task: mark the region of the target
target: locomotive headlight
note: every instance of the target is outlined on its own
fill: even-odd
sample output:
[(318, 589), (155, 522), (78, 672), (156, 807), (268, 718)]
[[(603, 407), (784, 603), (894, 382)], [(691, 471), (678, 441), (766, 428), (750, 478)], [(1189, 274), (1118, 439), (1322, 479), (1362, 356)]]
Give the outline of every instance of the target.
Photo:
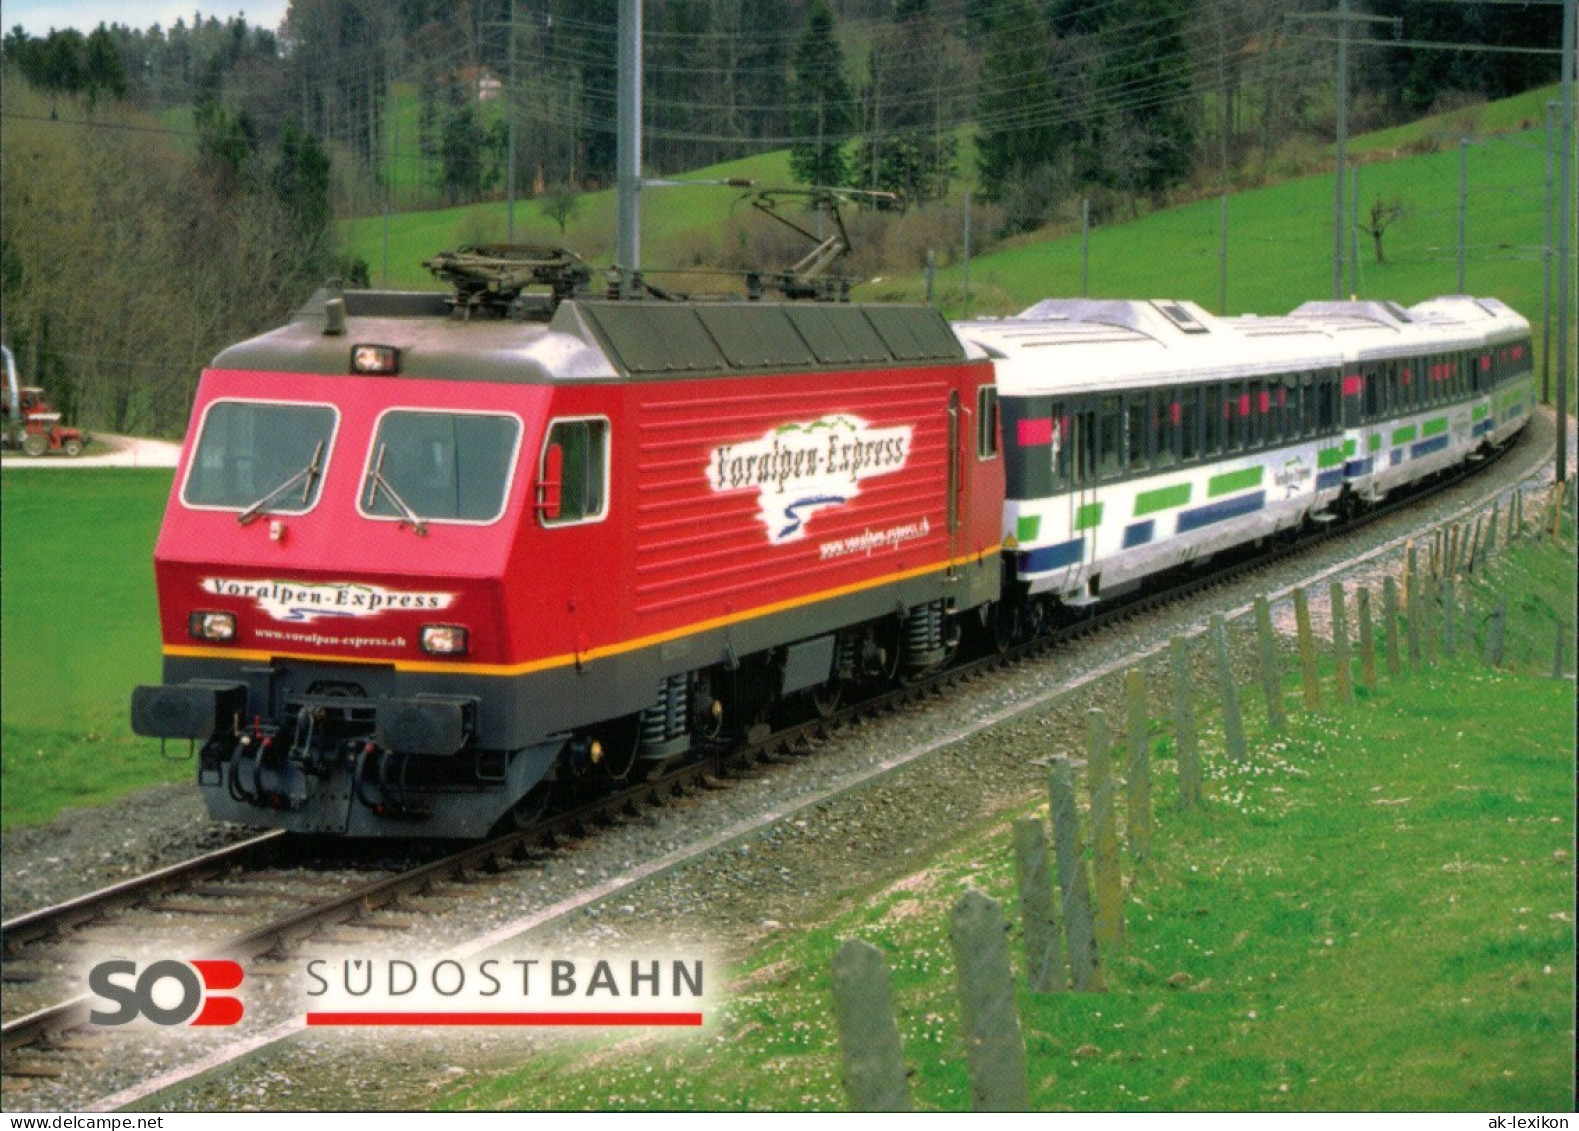
[(421, 632), (421, 648), (430, 654), (449, 655), (464, 655), (468, 649), (468, 632), (466, 628), (452, 625), (424, 625)]
[(194, 639), (222, 642), (233, 640), (236, 633), (236, 619), (234, 614), (226, 612), (202, 611), (194, 611), (189, 616), (189, 633)]
[(351, 356), (351, 372), (369, 374), (392, 375), (400, 373), (400, 349), (392, 346), (362, 343), (353, 346)]

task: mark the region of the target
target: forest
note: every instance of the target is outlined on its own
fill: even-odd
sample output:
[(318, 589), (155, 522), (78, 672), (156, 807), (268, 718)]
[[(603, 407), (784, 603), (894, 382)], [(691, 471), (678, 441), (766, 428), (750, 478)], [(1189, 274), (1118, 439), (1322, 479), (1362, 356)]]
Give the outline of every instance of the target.
[[(116, 431), (180, 432), (197, 370), (223, 343), (278, 321), (327, 275), (361, 280), (367, 268), (340, 255), (335, 219), (515, 197), (572, 200), (615, 179), (615, 0), (293, 0), (280, 28), (195, 16), (167, 27), (6, 33), (0, 279), (5, 295), (4, 333), (31, 383), (44, 384), (83, 423)], [(643, 4), (643, 163), (646, 176), (664, 176), (752, 153), (785, 149), (800, 183), (880, 191), (917, 210), (968, 189), (991, 210), (993, 238), (1036, 231), (1074, 198), (1089, 199), (1096, 222), (1192, 195), (1261, 183), (1321, 152), (1333, 140), (1337, 39), (1346, 37), (1350, 62), (1349, 128), (1357, 132), (1556, 81), (1561, 8), (1554, 3), (1356, 0), (1344, 25), (1329, 0), (649, 0)]]

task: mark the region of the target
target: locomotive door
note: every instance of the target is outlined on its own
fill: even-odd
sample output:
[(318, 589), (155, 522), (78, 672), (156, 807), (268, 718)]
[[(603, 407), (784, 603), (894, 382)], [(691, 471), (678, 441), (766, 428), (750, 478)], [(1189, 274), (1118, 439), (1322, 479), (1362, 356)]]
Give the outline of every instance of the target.
[(961, 408), (959, 392), (951, 389), (947, 414), (948, 454), (946, 517), (950, 577), (956, 573), (956, 563), (961, 555), (963, 515), (968, 512), (963, 496), (968, 480), (963, 465), (967, 448), (963, 431), (970, 413)]

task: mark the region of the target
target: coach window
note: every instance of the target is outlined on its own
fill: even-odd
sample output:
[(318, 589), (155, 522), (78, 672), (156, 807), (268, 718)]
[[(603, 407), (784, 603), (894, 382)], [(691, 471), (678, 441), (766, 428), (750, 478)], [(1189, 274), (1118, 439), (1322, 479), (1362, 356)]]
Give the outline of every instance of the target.
[(1068, 489), (1070, 481), (1070, 419), (1065, 413), (1064, 403), (1054, 401), (1051, 406), (1051, 449), (1049, 458), (1051, 463), (1053, 480), (1052, 487), (1053, 493)]
[(538, 495), (537, 505), (544, 525), (561, 525), (597, 521), (606, 516), (608, 497), (608, 422), (600, 418), (555, 421), (550, 427), (539, 464)]
[(1340, 400), (1338, 376), (1331, 374), (1324, 374), (1319, 380), (1317, 386), (1317, 428), (1319, 433), (1326, 434), (1337, 430), (1339, 425), (1338, 412)]
[(1127, 464), (1130, 471), (1143, 471), (1147, 466), (1147, 444), (1148, 430), (1146, 424), (1148, 417), (1148, 392), (1137, 391), (1127, 395), (1127, 443), (1128, 447)]
[(1222, 387), (1215, 382), (1201, 387), (1202, 403), (1202, 444), (1201, 455), (1210, 457), (1220, 451), (1220, 438), (1222, 426)]
[(1243, 444), (1244, 424), (1240, 409), (1241, 386), (1237, 382), (1224, 385), (1223, 422), (1223, 450), (1226, 455), (1239, 451)]
[(1154, 428), (1153, 446), (1155, 466), (1159, 468), (1171, 467), (1178, 462), (1178, 432), (1182, 409), (1177, 398), (1177, 392), (1169, 390), (1153, 394), (1154, 406), (1153, 414)]
[(978, 458), (982, 460), (991, 459), (998, 454), (1000, 429), (998, 391), (994, 385), (983, 385), (978, 390), (977, 420), (978, 424)]
[(1117, 396), (1106, 396), (1100, 399), (1099, 471), (1102, 478), (1115, 478), (1122, 470), (1123, 456), (1121, 399)]
[(1251, 413), (1251, 433), (1253, 446), (1259, 447), (1272, 442), (1275, 437), (1270, 413), (1271, 405), (1271, 395), (1268, 383), (1258, 380), (1251, 383), (1250, 409)]
[(1200, 386), (1191, 386), (1180, 391), (1180, 454), (1183, 461), (1188, 462), (1196, 459), (1199, 452), (1200, 399), (1201, 391)]

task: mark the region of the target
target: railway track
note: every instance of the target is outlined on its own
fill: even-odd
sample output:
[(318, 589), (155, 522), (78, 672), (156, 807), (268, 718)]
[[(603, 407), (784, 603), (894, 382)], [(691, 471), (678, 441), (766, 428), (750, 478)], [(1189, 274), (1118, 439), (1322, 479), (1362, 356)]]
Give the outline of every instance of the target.
[[(855, 703), (828, 719), (810, 717), (776, 730), (759, 727), (740, 745), (707, 751), (701, 758), (652, 779), (550, 816), (535, 827), (362, 882), (259, 921), (231, 938), (216, 938), (205, 929), (203, 942), (187, 941), (185, 950), (200, 945), (204, 954), (242, 959), (283, 955), (298, 943), (332, 927), (398, 910), (403, 904), (428, 899), (445, 884), (528, 864), (557, 842), (582, 835), (595, 826), (631, 819), (647, 806), (690, 791), (720, 787), (745, 768), (785, 761), (832, 728), (857, 718), (893, 710), (945, 686), (1048, 651), (1164, 604), (1230, 581), (1421, 502), (1421, 492), (1391, 500), (1350, 522), (1336, 523), (1294, 544), (1272, 546), (1219, 563), (1163, 592), (1117, 604), (1049, 630), (1031, 642), (999, 654), (982, 656)], [(1, 924), (8, 971), (53, 940), (69, 940), (133, 907), (148, 907), (172, 915), (186, 902), (188, 919), (210, 924), (253, 878), (272, 882), (250, 862), (264, 859), (280, 834), (273, 834)], [(68, 1060), (73, 1042), (61, 1038), (87, 1023), (88, 998), (80, 997), (35, 1009), (3, 1024), (4, 1074), (51, 1075), (38, 1058), (59, 1050)], [(1469, 472), (1431, 484), (1431, 493), (1447, 489)], [(15, 1055), (22, 1049), (32, 1050), (26, 1063)], [(205, 911), (200, 904), (209, 897), (216, 901)]]

